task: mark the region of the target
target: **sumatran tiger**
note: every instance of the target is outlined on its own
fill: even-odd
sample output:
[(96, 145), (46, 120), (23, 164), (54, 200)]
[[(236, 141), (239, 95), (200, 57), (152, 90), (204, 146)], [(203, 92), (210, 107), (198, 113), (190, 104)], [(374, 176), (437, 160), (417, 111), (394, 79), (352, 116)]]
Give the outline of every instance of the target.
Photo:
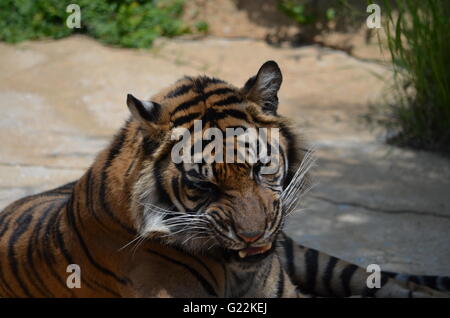
[[(379, 288), (369, 288), (365, 269), (295, 243), (282, 232), (284, 222), (308, 184), (307, 170), (312, 165), (311, 153), (295, 134), (286, 119), (277, 114), (278, 93), (282, 80), (281, 72), (276, 62), (268, 61), (239, 89), (219, 79), (204, 76), (183, 78), (145, 102), (128, 94), (127, 103), (131, 116), (113, 139), (110, 145), (98, 154), (94, 162), (79, 180), (49, 191), (23, 198), (9, 205), (0, 215), (0, 296), (5, 297), (295, 297), (320, 296), (417, 297), (444, 295), (434, 289), (449, 290), (449, 278), (409, 276), (406, 283), (398, 280), (394, 274), (382, 273)], [(202, 120), (203, 128), (216, 128), (223, 132), (228, 128), (279, 128), (279, 159), (269, 163), (274, 166), (270, 174), (262, 174), (261, 169), (269, 164), (261, 162), (173, 162), (172, 153), (178, 140), (172, 138), (174, 129), (185, 127), (189, 132), (196, 120)], [(78, 266), (79, 284), (74, 286), (69, 282), (71, 264)]]

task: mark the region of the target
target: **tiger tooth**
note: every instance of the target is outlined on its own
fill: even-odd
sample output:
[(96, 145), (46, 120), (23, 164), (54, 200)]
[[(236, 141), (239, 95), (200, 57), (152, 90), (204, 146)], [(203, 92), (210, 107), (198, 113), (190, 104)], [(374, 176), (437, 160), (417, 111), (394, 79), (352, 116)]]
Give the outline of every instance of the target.
[(247, 256), (247, 252), (246, 252), (242, 250), (241, 249), (238, 253), (240, 257), (241, 258), (245, 258)]
[(270, 250), (272, 246), (272, 243), (271, 243), (267, 244), (267, 245), (264, 250), (264, 252)]

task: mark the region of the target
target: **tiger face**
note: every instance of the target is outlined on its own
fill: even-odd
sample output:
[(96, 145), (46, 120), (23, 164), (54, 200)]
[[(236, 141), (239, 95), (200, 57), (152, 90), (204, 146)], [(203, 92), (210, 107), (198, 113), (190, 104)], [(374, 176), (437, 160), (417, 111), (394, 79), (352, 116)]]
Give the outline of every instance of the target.
[(282, 186), (285, 176), (284, 168), (280, 165), (275, 173), (268, 175), (260, 174), (261, 164), (258, 162), (254, 164), (225, 163), (201, 164), (188, 164), (181, 170), (179, 175), (184, 185), (177, 194), (181, 204), (186, 207), (188, 212), (199, 211), (207, 225), (202, 231), (214, 237), (216, 242), (228, 250), (235, 251), (240, 258), (246, 258), (253, 255), (264, 254), (272, 249), (272, 243), (281, 228), (283, 220), (283, 213), (280, 199), (282, 191)]
[[(221, 253), (240, 261), (260, 260), (273, 252), (275, 239), (283, 226), (286, 215), (295, 203), (300, 188), (305, 185), (305, 174), (299, 175), (295, 168), (304, 159), (296, 149), (297, 142), (284, 119), (277, 114), (278, 99), (277, 94), (282, 81), (281, 71), (275, 62), (269, 61), (262, 66), (256, 75), (250, 78), (242, 88), (237, 88), (221, 80), (207, 77), (183, 78), (167, 89), (153, 97), (150, 101), (141, 101), (129, 94), (127, 102), (134, 119), (140, 122), (145, 155), (143, 167), (134, 186), (133, 201), (133, 213), (141, 236), (151, 236), (186, 250), (207, 253)], [(264, 131), (264, 141), (258, 136), (250, 146), (247, 139), (240, 139), (241, 133)], [(180, 144), (180, 129), (189, 135), (186, 139), (190, 144)], [(226, 134), (231, 129), (239, 130), (240, 134)], [(177, 154), (185, 160), (176, 159), (173, 154)], [(212, 130), (215, 134), (215, 139), (210, 135)], [(210, 147), (214, 139), (216, 147)], [(217, 141), (220, 134), (225, 136)], [(199, 121), (201, 129), (196, 129)]]

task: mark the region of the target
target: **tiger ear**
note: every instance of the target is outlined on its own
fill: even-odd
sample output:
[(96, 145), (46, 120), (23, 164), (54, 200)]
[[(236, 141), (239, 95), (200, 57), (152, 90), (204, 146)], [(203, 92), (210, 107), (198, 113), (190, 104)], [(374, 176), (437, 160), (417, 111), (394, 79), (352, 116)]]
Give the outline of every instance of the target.
[(262, 107), (263, 111), (272, 114), (276, 114), (278, 103), (278, 98), (277, 94), (282, 82), (282, 76), (281, 71), (278, 65), (275, 61), (267, 61), (262, 65), (257, 74), (249, 79), (244, 86), (242, 90), (246, 98), (258, 104)]
[(138, 120), (145, 124), (149, 124), (156, 123), (160, 116), (161, 112), (161, 105), (155, 102), (147, 101), (140, 100), (128, 93), (127, 98), (127, 104), (130, 111), (133, 117)]

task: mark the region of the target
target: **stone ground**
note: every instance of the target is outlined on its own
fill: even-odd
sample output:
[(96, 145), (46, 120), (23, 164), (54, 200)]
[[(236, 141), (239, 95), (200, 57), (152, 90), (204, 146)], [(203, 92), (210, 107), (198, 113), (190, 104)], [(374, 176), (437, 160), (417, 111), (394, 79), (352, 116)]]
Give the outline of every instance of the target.
[(384, 145), (359, 118), (367, 112), (367, 106), (385, 96), (385, 86), (391, 75), (385, 64), (352, 57), (343, 52), (314, 46), (295, 48), (274, 48), (262, 41), (243, 39), (208, 38), (196, 41), (186, 40), (161, 41), (150, 51), (140, 51), (106, 47), (91, 39), (81, 36), (75, 36), (57, 41), (38, 41), (11, 46), (0, 42), (0, 136), (2, 143), (0, 154), (0, 210), (15, 199), (69, 182), (81, 176), (99, 150), (107, 144), (111, 136), (128, 116), (125, 100), (126, 93), (132, 93), (138, 97), (147, 98), (183, 75), (210, 74), (240, 86), (268, 59), (276, 60), (282, 68), (284, 81), (280, 94), (280, 113), (291, 117), (298, 128), (316, 148), (318, 161), (314, 173), (316, 185), (302, 203), (305, 210), (291, 217), (287, 229), (299, 242), (361, 265), (377, 263), (384, 269), (422, 274), (450, 275), (450, 165), (448, 160), (428, 153), (406, 150)]

